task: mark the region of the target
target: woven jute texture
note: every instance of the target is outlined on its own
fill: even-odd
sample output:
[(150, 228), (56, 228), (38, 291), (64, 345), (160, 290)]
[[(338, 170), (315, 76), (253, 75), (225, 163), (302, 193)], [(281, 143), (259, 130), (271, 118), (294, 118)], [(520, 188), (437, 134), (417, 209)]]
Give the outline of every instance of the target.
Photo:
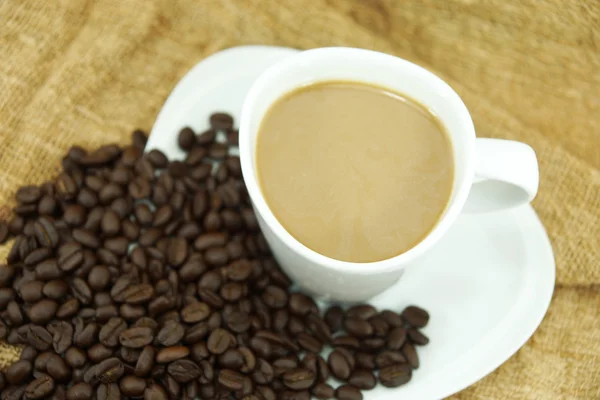
[[(596, 0), (530, 0), (517, 2), (501, 0), (144, 0), (75, 0), (49, 1), (1, 0), (0, 5), (0, 205), (0, 218), (8, 218), (15, 188), (25, 183), (40, 183), (53, 176), (66, 149), (74, 143), (88, 148), (111, 142), (125, 143), (132, 128), (149, 129), (173, 86), (196, 63), (220, 49), (243, 44), (264, 44), (306, 48), (342, 45), (374, 49), (407, 58), (437, 73), (457, 90), (472, 113), (478, 135), (522, 140), (534, 146), (540, 160), (541, 186), (534, 206), (547, 229), (556, 255), (557, 269), (556, 291), (548, 313), (537, 332), (518, 353), (493, 373), (452, 399), (600, 399), (600, 3)], [(18, 349), (0, 346), (0, 364), (17, 357)], [(0, 248), (0, 260), (5, 258), (8, 247)]]

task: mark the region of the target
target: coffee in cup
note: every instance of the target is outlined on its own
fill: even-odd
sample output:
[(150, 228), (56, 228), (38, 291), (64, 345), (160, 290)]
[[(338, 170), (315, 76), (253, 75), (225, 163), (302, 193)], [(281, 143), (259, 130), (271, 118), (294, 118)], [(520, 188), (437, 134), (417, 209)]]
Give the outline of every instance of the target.
[(275, 101), (265, 114), (258, 130), (256, 146), (256, 164), (259, 186), (268, 205), (283, 227), (298, 241), (316, 252), (333, 259), (357, 263), (375, 262), (391, 258), (410, 250), (428, 235), (440, 219), (450, 201), (453, 186), (454, 166), (452, 143), (444, 125), (429, 109), (410, 97), (375, 85), (354, 81), (322, 81), (291, 90)]

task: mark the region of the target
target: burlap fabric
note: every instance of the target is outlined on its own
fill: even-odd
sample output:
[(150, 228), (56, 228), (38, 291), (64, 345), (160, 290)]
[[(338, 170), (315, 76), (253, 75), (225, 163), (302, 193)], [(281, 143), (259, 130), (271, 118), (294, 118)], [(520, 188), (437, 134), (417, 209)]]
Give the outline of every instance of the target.
[[(12, 206), (11, 197), (19, 184), (43, 182), (54, 174), (64, 151), (73, 144), (91, 147), (110, 142), (125, 142), (134, 127), (149, 129), (174, 84), (199, 60), (223, 48), (243, 44), (268, 44), (307, 48), (332, 45), (346, 45), (380, 50), (412, 60), (438, 73), (458, 91), (471, 111), (479, 135), (517, 139), (530, 143), (539, 154), (542, 187), (534, 204), (551, 237), (557, 260), (557, 288), (548, 314), (533, 338), (511, 359), (491, 375), (452, 398), (458, 399), (600, 399), (600, 4), (595, 0), (544, 0), (523, 2), (456, 0), (328, 0), (144, 0), (74, 0), (26, 2), (22, 0), (0, 0), (0, 204)], [(18, 349), (0, 346), (0, 364), (16, 357)], [(7, 246), (0, 249), (0, 260), (6, 256)], [(5, 218), (10, 210), (2, 207), (0, 217)]]

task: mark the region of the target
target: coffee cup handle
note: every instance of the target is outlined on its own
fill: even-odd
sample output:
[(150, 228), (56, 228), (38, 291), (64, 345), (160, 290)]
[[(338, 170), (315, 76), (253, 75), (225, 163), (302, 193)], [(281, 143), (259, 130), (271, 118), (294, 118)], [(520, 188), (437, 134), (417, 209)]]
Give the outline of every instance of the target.
[(529, 145), (515, 141), (497, 139), (479, 138), (476, 142), (476, 155), (475, 178), (464, 209), (467, 212), (487, 212), (511, 208), (531, 202), (537, 194), (539, 182), (539, 173), (538, 164), (535, 152)]

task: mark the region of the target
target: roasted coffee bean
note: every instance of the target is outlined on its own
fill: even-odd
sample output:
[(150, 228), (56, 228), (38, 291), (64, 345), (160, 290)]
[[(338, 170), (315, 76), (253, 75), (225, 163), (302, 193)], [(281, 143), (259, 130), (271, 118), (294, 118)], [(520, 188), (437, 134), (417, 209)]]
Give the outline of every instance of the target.
[(72, 204), (65, 206), (63, 213), (63, 219), (69, 226), (73, 227), (77, 227), (83, 225), (87, 216), (86, 211), (82, 205), (76, 204)]
[(376, 338), (372, 337), (374, 338), (367, 338), (361, 341), (361, 348), (366, 349), (364, 350), (377, 351), (383, 349), (385, 346), (385, 340), (381, 338)]
[(336, 389), (335, 393), (336, 399), (341, 400), (362, 400), (363, 398), (362, 394), (359, 389), (353, 386), (349, 385), (342, 385)]
[(247, 287), (239, 283), (235, 282), (229, 282), (222, 286), (220, 290), (220, 294), (223, 299), (228, 302), (236, 302), (241, 299), (245, 292), (247, 292)]
[(147, 160), (156, 168), (164, 168), (168, 165), (168, 160), (164, 153), (159, 150), (155, 149), (154, 149), (149, 152), (146, 155)]
[(87, 361), (87, 356), (85, 352), (78, 348), (74, 347), (70, 347), (70, 348), (66, 350), (65, 356), (65, 360), (70, 367), (75, 368), (80, 368), (84, 366)]
[(301, 332), (296, 338), (300, 347), (307, 351), (314, 353), (320, 353), (322, 349), (323, 345), (319, 340), (312, 336), (306, 333)]
[(25, 393), (26, 387), (25, 385), (22, 385), (18, 386), (10, 386), (0, 394), (2, 400), (17, 400), (21, 399), (25, 397)]
[(88, 383), (83, 382), (79, 382), (69, 388), (66, 395), (67, 400), (91, 400), (93, 397), (93, 387)]
[(46, 259), (50, 257), (51, 253), (51, 249), (44, 247), (38, 248), (29, 252), (26, 256), (22, 257), (24, 261), (25, 265), (30, 266), (37, 264)]
[(52, 354), (49, 358), (46, 365), (46, 370), (50, 376), (59, 382), (67, 382), (71, 376), (71, 371), (66, 363), (63, 358), (56, 354)]
[(217, 267), (221, 266), (226, 265), (229, 260), (229, 255), (225, 247), (214, 247), (206, 250), (204, 254), (204, 259), (206, 263), (210, 266)]
[(147, 134), (143, 131), (139, 129), (137, 129), (131, 134), (132, 140), (132, 145), (137, 148), (141, 150), (143, 150), (146, 144), (147, 140)]
[(275, 375), (273, 368), (269, 362), (261, 358), (256, 359), (256, 366), (253, 372), (252, 371), (252, 376), (255, 382), (262, 385), (271, 383), (270, 382), (274, 379)]
[(353, 372), (348, 380), (349, 384), (359, 389), (364, 390), (371, 390), (376, 386), (377, 382), (375, 375), (370, 371), (362, 369), (358, 370), (353, 371)]
[(267, 340), (263, 338), (254, 336), (251, 340), (249, 344), (253, 351), (256, 352), (257, 356), (267, 359), (270, 359), (272, 355), (272, 348), (271, 343)]
[(121, 400), (121, 393), (119, 387), (116, 383), (103, 383), (98, 386), (96, 393), (96, 400)]
[(151, 343), (154, 339), (154, 335), (152, 329), (147, 327), (134, 327), (123, 331), (119, 336), (119, 341), (121, 344), (123, 346), (131, 348), (141, 348)]
[[(88, 348), (96, 342), (98, 335), (99, 328), (97, 324), (93, 323), (89, 323), (84, 326), (81, 318), (76, 318), (74, 321), (75, 332), (74, 335), (74, 344), (81, 348)], [(112, 340), (110, 335), (100, 337), (101, 342), (102, 342), (102, 337), (104, 337), (104, 344), (108, 346), (107, 342), (112, 344)], [(102, 328), (103, 329), (108, 326), (108, 330), (105, 331), (104, 334), (108, 333), (114, 327), (109, 320), (107, 324), (103, 325)], [(116, 346), (117, 342), (115, 339), (114, 345), (108, 347), (112, 347)], [(99, 333), (103, 333), (101, 329)]]
[(415, 348), (411, 343), (407, 342), (405, 342), (401, 350), (402, 353), (410, 365), (415, 369), (419, 368), (419, 359)]
[(84, 259), (84, 253), (82, 248), (80, 244), (76, 242), (68, 242), (59, 247), (58, 253), (58, 259), (57, 259), (59, 267), (64, 271), (71, 271), (79, 267), (83, 263)]
[(306, 324), (314, 336), (321, 340), (323, 343), (327, 343), (331, 342), (332, 338), (331, 330), (324, 320), (316, 313), (310, 313), (306, 318)]
[(16, 301), (12, 300), (8, 304), (6, 308), (7, 317), (9, 322), (13, 325), (18, 326), (23, 324), (24, 320), (23, 313), (19, 305)]
[(217, 211), (211, 211), (206, 214), (206, 215), (203, 220), (203, 225), (204, 229), (208, 232), (214, 232), (218, 231), (221, 227), (222, 224), (221, 219)]
[(158, 208), (155, 214), (152, 226), (157, 227), (161, 227), (167, 225), (170, 221), (173, 215), (173, 210), (170, 205), (166, 204)]
[(56, 314), (58, 308), (58, 304), (54, 300), (46, 299), (42, 299), (37, 302), (31, 306), (29, 310), (28, 315), (31, 321), (36, 324), (45, 324), (52, 320)]
[(199, 251), (203, 251), (215, 247), (220, 247), (224, 246), (227, 242), (227, 235), (224, 233), (206, 233), (197, 237), (194, 243), (194, 248)]
[(76, 228), (78, 229), (74, 229), (72, 235), (74, 240), (84, 246), (95, 249), (100, 246), (100, 240), (90, 231), (86, 229), (82, 229)]
[(196, 139), (197, 144), (201, 146), (205, 146), (210, 144), (213, 143), (216, 137), (216, 133), (214, 129), (210, 129), (199, 134)]
[(187, 259), (188, 255), (188, 246), (187, 241), (183, 238), (173, 238), (170, 242), (168, 247), (167, 260), (172, 266), (177, 267), (183, 264), (183, 262)]
[(144, 391), (144, 396), (143, 396), (145, 400), (168, 400), (168, 397), (166, 392), (162, 386), (156, 383), (152, 383), (148, 385)]
[(190, 127), (185, 127), (179, 132), (178, 137), (178, 143), (179, 147), (183, 150), (190, 150), (196, 144), (196, 139), (194, 131)]
[(74, 278), (71, 284), (71, 290), (74, 296), (79, 300), (81, 304), (85, 304), (86, 305), (91, 303), (92, 299), (92, 292), (89, 286), (83, 279), (79, 278)]
[(250, 319), (248, 314), (240, 311), (234, 311), (227, 317), (226, 322), (229, 329), (236, 333), (240, 333), (245, 332), (250, 328)]
[(38, 354), (38, 352), (35, 347), (31, 346), (27, 346), (23, 348), (23, 349), (20, 356), (20, 360), (23, 360), (34, 361)]
[(403, 327), (404, 325), (404, 321), (400, 315), (392, 311), (388, 310), (383, 310), (379, 315), (386, 320), (386, 321), (390, 326), (394, 328), (399, 327)]
[(289, 297), (289, 308), (291, 312), (297, 315), (303, 316), (307, 315), (312, 312), (317, 313), (319, 311), (317, 306), (313, 299), (301, 293), (292, 293)]
[(59, 278), (63, 275), (63, 271), (59, 267), (55, 259), (47, 259), (37, 264), (35, 268), (35, 274), (36, 278), (42, 281), (47, 281)]
[(55, 384), (53, 379), (48, 376), (43, 376), (38, 378), (31, 382), (27, 385), (25, 393), (28, 399), (32, 399), (32, 400), (45, 398), (53, 392), (55, 388)]
[(80, 305), (79, 301), (75, 298), (70, 298), (63, 303), (59, 308), (56, 313), (57, 318), (65, 319), (73, 316), (79, 311)]
[(125, 256), (128, 250), (129, 246), (129, 240), (123, 236), (108, 238), (104, 241), (104, 246), (106, 249), (119, 256)]
[(388, 336), (390, 329), (389, 325), (382, 316), (376, 316), (370, 319), (369, 320), (369, 321), (373, 329), (373, 334), (378, 337), (385, 338)]
[(343, 310), (338, 306), (334, 306), (329, 308), (325, 314), (324, 318), (332, 333), (337, 332), (343, 328), (344, 315)]
[(101, 223), (101, 228), (103, 233), (107, 236), (111, 236), (115, 235), (120, 231), (121, 227), (121, 218), (118, 213), (111, 209), (105, 211), (102, 218)]
[(98, 198), (96, 194), (93, 190), (83, 187), (79, 192), (76, 199), (77, 203), (78, 203), (88, 209), (91, 209), (97, 205), (98, 205)]
[(333, 339), (332, 341), (332, 345), (336, 347), (343, 347), (351, 349), (358, 349), (360, 348), (360, 344), (359, 340), (355, 337), (351, 336), (343, 335), (342, 336), (338, 336)]
[(156, 362), (160, 364), (165, 364), (170, 363), (177, 360), (185, 358), (190, 354), (189, 348), (184, 346), (173, 346), (169, 347), (163, 348), (159, 350), (156, 356)]
[(47, 297), (51, 299), (58, 300), (64, 297), (67, 293), (69, 288), (67, 283), (63, 280), (59, 279), (55, 279), (45, 283), (42, 289), (42, 294)]
[(392, 329), (389, 334), (387, 338), (387, 347), (392, 350), (400, 350), (405, 342), (407, 335), (407, 331), (404, 327), (400, 327)]
[(375, 356), (374, 360), (377, 368), (381, 369), (388, 366), (400, 363), (406, 362), (406, 359), (403, 354), (399, 351), (388, 350), (384, 350)]
[(179, 383), (187, 383), (198, 378), (201, 373), (200, 369), (197, 364), (190, 360), (183, 359), (172, 362), (168, 365), (167, 370), (170, 375)]
[(348, 379), (351, 373), (351, 367), (345, 355), (342, 354), (339, 349), (333, 351), (328, 358), (328, 366), (331, 373), (337, 378), (344, 381)]
[(121, 155), (121, 150), (118, 146), (114, 145), (105, 145), (85, 155), (81, 158), (80, 163), (85, 166), (92, 167), (97, 167), (109, 163), (113, 161)]
[(157, 335), (157, 342), (166, 347), (175, 345), (177, 343), (184, 337), (185, 333), (185, 328), (179, 323), (175, 321), (168, 321), (160, 330)]
[(301, 362), (302, 365), (307, 369), (313, 372), (315, 376), (316, 381), (326, 381), (329, 377), (329, 369), (326, 362), (321, 356), (310, 353), (305, 355)]
[(119, 386), (123, 395), (133, 397), (142, 397), (146, 388), (146, 382), (145, 380), (135, 376), (130, 375), (121, 379)]
[(25, 360), (21, 360), (14, 363), (7, 368), (5, 372), (5, 375), (8, 382), (13, 385), (18, 385), (26, 382), (31, 375), (33, 369), (32, 362)]
[(128, 287), (134, 284), (134, 279), (130, 276), (125, 275), (118, 278), (110, 290), (110, 294), (114, 301), (120, 302), (124, 302), (125, 299), (124, 294)]
[(313, 384), (315, 379), (314, 373), (307, 369), (298, 368), (300, 369), (293, 369), (286, 371), (283, 375), (283, 382), (285, 386), (293, 390), (302, 390), (310, 388)]
[(54, 350), (57, 354), (61, 354), (65, 352), (72, 344), (73, 338), (73, 328), (71, 324), (65, 321), (58, 321), (52, 323), (48, 325), (48, 330), (53, 336), (52, 342)]
[(412, 377), (412, 367), (408, 364), (396, 364), (384, 368), (379, 371), (379, 381), (383, 386), (387, 387), (392, 388), (400, 386), (409, 382)]
[(357, 305), (350, 308), (346, 311), (346, 317), (353, 317), (358, 318), (364, 320), (368, 320), (377, 315), (377, 310), (373, 306), (369, 305), (361, 304), (363, 305)]
[(34, 227), (34, 232), (38, 242), (41, 246), (53, 248), (57, 246), (60, 240), (59, 234), (50, 218), (46, 217), (41, 217), (35, 222)]
[(57, 206), (57, 202), (55, 198), (49, 195), (44, 195), (40, 200), (37, 206), (37, 212), (41, 215), (50, 216), (54, 214)]
[(206, 359), (210, 357), (211, 355), (209, 352), (205, 342), (201, 341), (197, 341), (196, 343), (192, 345), (191, 350), (191, 358), (197, 362), (199, 362)]
[(424, 310), (418, 307), (414, 306), (410, 306), (405, 308), (401, 315), (404, 320), (413, 327), (420, 328), (425, 327), (429, 320), (429, 314)]
[(42, 289), (43, 290), (44, 285), (43, 281), (33, 280), (22, 285), (19, 291), (22, 300), (28, 303), (32, 303), (36, 302), (43, 297)]
[(318, 399), (327, 400), (327, 399), (331, 399), (335, 397), (335, 390), (329, 385), (325, 383), (318, 383), (312, 390), (312, 395)]
[(408, 336), (413, 344), (418, 345), (427, 345), (429, 342), (429, 338), (417, 329), (416, 328), (412, 328), (407, 331)]
[(262, 294), (262, 298), (266, 305), (271, 308), (281, 308), (286, 306), (288, 301), (288, 296), (286, 292), (281, 288), (277, 286), (269, 285)]
[(221, 354), (225, 352), (233, 343), (232, 336), (229, 332), (223, 329), (215, 329), (210, 335), (207, 342), (207, 346), (209, 351), (213, 354)]
[(89, 273), (88, 278), (89, 287), (97, 292), (101, 291), (107, 287), (111, 280), (111, 275), (109, 269), (105, 266), (100, 265), (93, 267)]
[(15, 196), (18, 202), (26, 204), (33, 203), (37, 202), (41, 196), (42, 193), (39, 187), (35, 186), (23, 186), (17, 190), (16, 196)]
[(344, 328), (348, 333), (357, 337), (368, 337), (374, 334), (373, 328), (370, 323), (366, 320), (355, 317), (347, 317), (344, 322)]
[(219, 372), (218, 379), (218, 383), (224, 388), (231, 391), (242, 390), (243, 386), (244, 375), (238, 372), (228, 369), (223, 369)]
[(96, 365), (95, 370), (96, 375), (98, 380), (103, 383), (115, 383), (120, 379), (124, 372), (124, 366), (121, 360), (117, 358), (109, 358)]
[(101, 343), (109, 347), (114, 347), (118, 345), (120, 339), (120, 335), (127, 329), (127, 325), (125, 321), (121, 318), (116, 317), (110, 319), (106, 324), (101, 327), (99, 334), (99, 339)]
[(27, 342), (36, 349), (40, 351), (45, 351), (49, 349), (52, 345), (53, 341), (52, 334), (42, 326), (35, 325), (31, 325), (27, 330), (26, 336), (27, 338)]
[(111, 348), (107, 347), (100, 343), (96, 343), (88, 349), (87, 353), (90, 360), (94, 363), (99, 363), (113, 356), (114, 350)]
[(139, 357), (135, 366), (134, 372), (136, 376), (140, 377), (144, 377), (148, 375), (154, 366), (154, 362), (156, 353), (156, 351), (152, 346), (147, 346), (143, 348), (143, 349)]
[(47, 351), (37, 354), (39, 355), (35, 358), (34, 365), (35, 370), (42, 371), (46, 371), (46, 369), (48, 362), (52, 357), (54, 354), (51, 352)]
[(131, 197), (136, 200), (140, 200), (146, 198), (150, 195), (151, 189), (150, 183), (145, 179), (141, 177), (136, 177), (129, 183), (128, 188), (128, 192)]
[[(83, 226), (83, 232), (80, 239), (90, 243), (84, 244), (84, 245), (89, 247), (93, 247), (95, 242), (100, 240), (92, 234), (99, 230), (103, 216), (105, 208), (98, 206), (91, 209), (88, 214), (87, 218)], [(75, 240), (79, 241), (78, 239)]]
[[(125, 347), (121, 347), (120, 352), (120, 357), (125, 363), (130, 364), (135, 364), (141, 354), (142, 350), (138, 349), (134, 349)], [(130, 366), (126, 364), (126, 372), (131, 372), (133, 371), (133, 367), (130, 368)]]
[(233, 117), (226, 113), (212, 113), (209, 119), (210, 124), (213, 129), (220, 130), (230, 130), (233, 126)]
[(136, 305), (143, 304), (149, 302), (153, 298), (154, 294), (154, 288), (149, 284), (135, 284), (137, 285), (132, 285), (125, 289), (123, 293), (123, 298), (126, 303)]
[(206, 319), (210, 316), (211, 312), (209, 305), (203, 302), (198, 302), (187, 305), (183, 308), (181, 312), (181, 317), (185, 323), (196, 323), (202, 321)]

